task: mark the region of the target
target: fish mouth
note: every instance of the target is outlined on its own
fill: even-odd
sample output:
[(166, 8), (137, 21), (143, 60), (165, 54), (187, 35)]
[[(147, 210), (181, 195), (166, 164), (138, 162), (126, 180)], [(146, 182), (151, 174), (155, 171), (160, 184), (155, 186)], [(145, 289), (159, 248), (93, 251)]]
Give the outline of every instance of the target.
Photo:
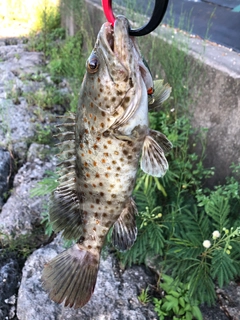
[(127, 19), (123, 16), (117, 16), (114, 26), (114, 27), (109, 23), (108, 22), (104, 24), (105, 33), (104, 35), (105, 39), (105, 43), (108, 49), (108, 51), (118, 59), (120, 63), (126, 67), (128, 66), (130, 57), (130, 52), (132, 48), (131, 42), (129, 34), (129, 23)]

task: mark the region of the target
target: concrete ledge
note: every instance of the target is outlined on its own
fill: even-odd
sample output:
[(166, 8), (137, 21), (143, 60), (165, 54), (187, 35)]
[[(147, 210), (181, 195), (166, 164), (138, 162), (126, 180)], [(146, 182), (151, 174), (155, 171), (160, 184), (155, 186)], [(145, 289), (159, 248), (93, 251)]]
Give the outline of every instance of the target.
[[(211, 185), (215, 185), (224, 182), (226, 176), (230, 174), (230, 166), (233, 162), (239, 164), (240, 162), (240, 54), (218, 45), (214, 43), (204, 41), (179, 31), (175, 40), (188, 43), (188, 49), (186, 53), (186, 59), (191, 60), (192, 70), (198, 70), (198, 82), (195, 78), (191, 89), (189, 99), (193, 101), (190, 112), (193, 114), (192, 125), (196, 128), (207, 128), (207, 144), (205, 164), (208, 167), (216, 167), (216, 173), (209, 183)], [(106, 21), (102, 11), (101, 3), (86, 0), (87, 7), (89, 14), (92, 27), (95, 35), (97, 34), (102, 23)], [(171, 50), (171, 42), (173, 31), (170, 27), (163, 26), (158, 28), (155, 32), (145, 38), (144, 41), (149, 41), (148, 52), (151, 51), (149, 37), (155, 37), (155, 46), (166, 46)], [(73, 30), (73, 19), (68, 19), (63, 25), (69, 30)], [(156, 61), (156, 69), (161, 69), (160, 63)], [(152, 55), (154, 58), (154, 50)], [(147, 54), (143, 55), (147, 58)], [(182, 50), (180, 45), (179, 50)]]

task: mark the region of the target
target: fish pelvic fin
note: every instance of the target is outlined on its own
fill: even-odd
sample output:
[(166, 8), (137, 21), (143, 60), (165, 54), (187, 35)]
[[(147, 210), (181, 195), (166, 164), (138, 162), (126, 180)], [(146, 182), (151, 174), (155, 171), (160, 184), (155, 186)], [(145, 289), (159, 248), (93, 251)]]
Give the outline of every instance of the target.
[(169, 85), (170, 84), (163, 84), (163, 80), (155, 80), (154, 83), (154, 93), (152, 97), (150, 94), (148, 101), (149, 99), (148, 103), (149, 111), (158, 111), (161, 107), (162, 103), (168, 99), (171, 93), (172, 89)]
[(168, 169), (168, 163), (163, 150), (161, 146), (150, 136), (149, 135), (145, 138), (142, 151), (142, 155), (140, 164), (141, 168), (144, 172), (148, 174), (157, 177), (163, 177)]
[(132, 197), (123, 210), (120, 216), (113, 226), (112, 237), (112, 242), (115, 248), (120, 251), (125, 251), (131, 248), (135, 241), (137, 236), (137, 229), (136, 225), (135, 218), (138, 213), (136, 205)]
[(47, 264), (44, 267), (42, 275), (43, 287), (49, 294), (50, 299), (58, 303), (64, 302), (65, 307), (69, 306), (69, 307), (74, 309), (83, 307), (90, 299), (94, 290), (96, 282), (99, 265), (100, 253), (97, 251), (92, 251), (88, 250), (83, 246), (79, 244), (75, 244), (75, 245), (59, 254)]

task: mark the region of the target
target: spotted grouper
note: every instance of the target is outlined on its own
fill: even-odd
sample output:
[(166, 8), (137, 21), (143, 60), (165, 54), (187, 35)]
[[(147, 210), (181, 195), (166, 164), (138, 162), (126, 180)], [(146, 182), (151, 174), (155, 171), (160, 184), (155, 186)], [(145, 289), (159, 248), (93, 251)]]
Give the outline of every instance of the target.
[[(163, 176), (169, 167), (164, 153), (168, 152), (172, 146), (169, 141), (162, 133), (149, 129), (148, 111), (149, 107), (149, 97), (148, 93), (153, 91), (154, 84), (151, 75), (142, 58), (134, 38), (128, 35), (129, 23), (125, 17), (118, 16), (113, 28), (108, 22), (101, 27), (95, 46), (86, 63), (86, 73), (81, 88), (78, 108), (75, 116), (70, 114), (60, 127), (61, 132), (59, 135), (62, 158), (59, 185), (52, 195), (50, 210), (50, 219), (56, 232), (61, 231), (64, 238), (76, 240), (76, 244), (58, 255), (44, 267), (42, 280), (45, 288), (50, 294), (50, 298), (58, 303), (65, 302), (65, 306), (77, 308), (84, 306), (89, 300), (94, 290), (99, 266), (100, 255), (104, 240), (111, 227), (113, 244), (119, 250), (123, 251), (129, 249), (136, 239), (137, 231), (135, 220), (137, 208), (132, 196), (139, 164), (144, 172), (157, 177)], [(155, 89), (155, 100), (151, 99), (151, 108), (156, 107), (170, 95), (171, 87), (158, 82)]]

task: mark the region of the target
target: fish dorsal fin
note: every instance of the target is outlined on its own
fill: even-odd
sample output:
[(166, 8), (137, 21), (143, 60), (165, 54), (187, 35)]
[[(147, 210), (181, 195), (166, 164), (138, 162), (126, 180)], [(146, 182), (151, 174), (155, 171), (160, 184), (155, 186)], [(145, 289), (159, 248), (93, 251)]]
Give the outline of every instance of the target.
[(164, 134), (158, 131), (150, 129), (149, 131), (149, 135), (156, 141), (163, 150), (166, 155), (170, 150), (171, 150), (173, 146), (172, 144), (167, 138)]
[(76, 239), (81, 235), (82, 229), (82, 208), (81, 210), (82, 197), (76, 189), (76, 172), (75, 165), (76, 167), (75, 146), (75, 119), (74, 114), (65, 118), (66, 122), (58, 125), (60, 133), (57, 136), (59, 139), (60, 152), (58, 156), (61, 160), (59, 174), (59, 185), (56, 190), (52, 193), (49, 211), (50, 219), (53, 225), (53, 230), (56, 232), (63, 231), (64, 238), (69, 239)]
[(151, 96), (149, 96), (149, 108), (150, 112), (152, 110), (158, 111), (162, 104), (162, 103), (168, 99), (171, 93), (172, 89), (169, 85), (170, 84), (163, 84), (163, 80), (155, 80), (154, 83), (154, 92), (153, 97)]
[(164, 175), (168, 169), (168, 163), (164, 154), (164, 151), (152, 137), (148, 135), (146, 137), (144, 141), (141, 160), (141, 169), (146, 173), (153, 176), (160, 177), (164, 176)]
[(136, 239), (137, 235), (137, 229), (136, 225), (135, 218), (138, 213), (137, 208), (133, 199), (132, 200), (132, 197), (123, 210), (120, 216), (116, 222), (114, 223), (112, 235), (112, 240), (114, 247), (120, 251), (124, 251), (130, 249), (134, 243)]

